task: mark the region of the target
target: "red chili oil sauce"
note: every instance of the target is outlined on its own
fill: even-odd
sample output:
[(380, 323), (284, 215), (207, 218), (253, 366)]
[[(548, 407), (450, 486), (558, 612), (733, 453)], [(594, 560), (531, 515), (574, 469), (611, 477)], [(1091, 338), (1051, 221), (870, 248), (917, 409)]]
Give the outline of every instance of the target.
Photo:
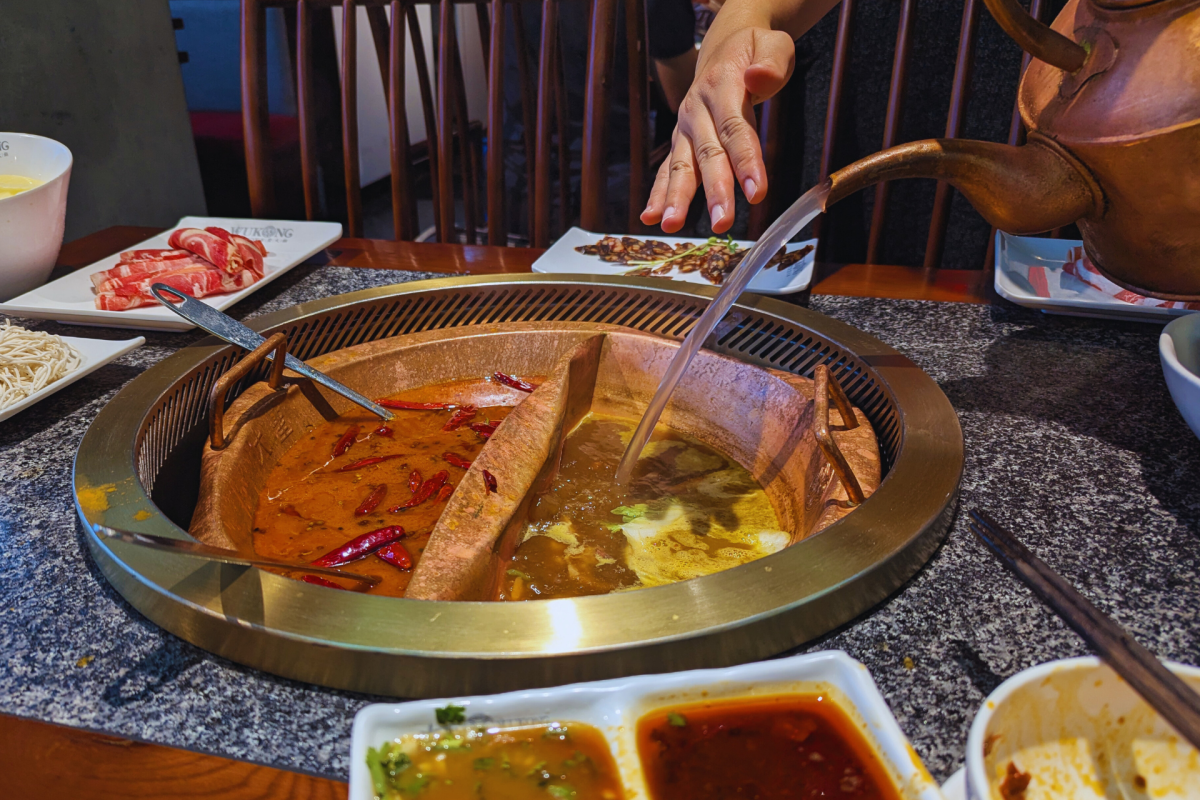
[(835, 798), (862, 800), (901, 800), (900, 794), (854, 722), (826, 695), (780, 695), (661, 708), (638, 721), (638, 750), (652, 800), (697, 800)]

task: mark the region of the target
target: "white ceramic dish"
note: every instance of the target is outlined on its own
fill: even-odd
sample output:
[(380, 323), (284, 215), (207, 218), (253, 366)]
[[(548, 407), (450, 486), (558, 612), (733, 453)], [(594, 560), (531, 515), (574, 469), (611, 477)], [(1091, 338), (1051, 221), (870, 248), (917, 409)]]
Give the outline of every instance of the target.
[(1175, 320), (1167, 325), (1160, 336), (1159, 344), (1160, 356), (1166, 382), (1172, 398), (1191, 430), (1200, 438), (1200, 313), (1193, 313)]
[(582, 722), (598, 728), (606, 737), (619, 770), (627, 800), (646, 800), (648, 796), (637, 757), (636, 726), (639, 717), (655, 709), (705, 700), (775, 694), (820, 692), (832, 697), (857, 723), (887, 768), (905, 800), (941, 800), (940, 790), (915, 754), (863, 664), (836, 650), (727, 668), (642, 676), (488, 696), (370, 705), (359, 711), (353, 724), (349, 800), (372, 800), (374, 794), (365, 760), (367, 749), (406, 734), (436, 730), (435, 710), (451, 703), (465, 708), (467, 723)]
[(1054, 314), (1160, 323), (1192, 312), (1188, 309), (1133, 304), (1121, 301), (1094, 288), (1063, 271), (1063, 266), (1070, 258), (1070, 250), (1082, 245), (1081, 241), (1015, 236), (997, 231), (995, 246), (995, 288), (997, 293), (1016, 304)]
[[(165, 307), (149, 306), (123, 311), (102, 311), (95, 308), (90, 275), (118, 264), (119, 255), (115, 254), (0, 305), (0, 312), (28, 318), (48, 319), (77, 324), (123, 328), (181, 331), (195, 327)], [(196, 217), (183, 217), (170, 229), (128, 249), (167, 248), (170, 233), (179, 228), (216, 226), (263, 242), (269, 251), (264, 260), (265, 277), (253, 285), (234, 293), (204, 297), (204, 302), (222, 311), (269, 283), (341, 237), (342, 229), (339, 223)]]
[(0, 300), (15, 297), (45, 282), (55, 264), (63, 240), (68, 187), (72, 164), (72, 154), (66, 146), (49, 138), (29, 134), (0, 132), (0, 175), (16, 175), (41, 181), (41, 185), (0, 200)]
[(941, 787), (941, 792), (946, 800), (966, 800), (966, 786), (965, 769), (961, 768), (953, 773)]
[[(1183, 741), (1119, 676), (1093, 656), (1046, 663), (1018, 673), (999, 686), (987, 699), (972, 724), (966, 754), (967, 797), (971, 800), (1001, 800), (999, 786), (1009, 763), (1032, 777), (1025, 794), (1026, 800), (1103, 800), (1110, 798), (1151, 798), (1171, 800), (1200, 797), (1200, 753)], [(1195, 689), (1200, 691), (1200, 669), (1176, 664), (1166, 665)]]
[[(561, 274), (621, 275), (629, 271), (632, 267), (602, 261), (597, 257), (576, 252), (576, 247), (595, 243), (606, 234), (593, 233), (573, 226), (547, 250), (532, 266), (533, 272)], [(813, 246), (813, 251), (781, 272), (773, 268), (765, 269), (751, 281), (747, 290), (766, 295), (790, 294), (807, 289), (813, 279), (816, 239), (787, 244), (788, 252), (807, 246)], [(674, 272), (664, 278), (710, 286), (714, 285), (697, 272), (682, 274)], [(649, 234), (637, 238), (659, 240), (673, 245), (683, 242), (701, 245), (706, 240)], [(735, 243), (745, 248), (752, 246), (754, 242), (735, 240)]]
[(61, 337), (81, 354), (81, 364), (72, 372), (19, 402), (0, 411), (0, 422), (22, 411), (120, 357), (140, 347), (146, 340), (142, 337), (126, 340), (113, 341), (96, 339), (71, 337)]

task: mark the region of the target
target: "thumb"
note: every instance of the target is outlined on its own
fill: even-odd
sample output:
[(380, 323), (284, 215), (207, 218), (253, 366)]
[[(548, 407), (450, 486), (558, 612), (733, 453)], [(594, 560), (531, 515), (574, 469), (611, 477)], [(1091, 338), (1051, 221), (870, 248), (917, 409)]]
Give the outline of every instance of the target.
[(777, 93), (789, 80), (794, 69), (795, 57), (795, 43), (787, 32), (755, 30), (751, 62), (744, 72), (744, 82), (754, 104), (759, 103)]

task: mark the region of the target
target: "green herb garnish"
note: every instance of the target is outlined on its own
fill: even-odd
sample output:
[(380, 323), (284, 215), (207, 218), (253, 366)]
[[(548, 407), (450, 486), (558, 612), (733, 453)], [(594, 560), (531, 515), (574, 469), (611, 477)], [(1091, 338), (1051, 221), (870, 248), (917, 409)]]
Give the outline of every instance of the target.
[(445, 707), (436, 709), (435, 714), (437, 723), (443, 725), (460, 724), (465, 721), (465, 707), (450, 704)]
[(572, 757), (563, 761), (562, 764), (565, 769), (569, 769), (591, 763), (591, 758), (582, 752), (577, 750)]
[(551, 785), (546, 787), (548, 793), (555, 798), (562, 800), (567, 800), (576, 796), (576, 791), (569, 785), (561, 784), (563, 785)]
[(667, 719), (670, 726), (677, 727), (684, 727), (688, 724), (686, 718), (682, 715), (674, 711), (668, 712)]
[(527, 774), (526, 777), (532, 777), (544, 773), (548, 762), (542, 761), (536, 764)]
[(627, 523), (637, 518), (645, 515), (649, 509), (647, 504), (643, 503), (639, 503), (631, 506), (620, 506), (612, 510), (612, 513), (623, 517), (624, 522)]
[(532, 578), (527, 574), (523, 572), (516, 569), (508, 569), (507, 572), (508, 575), (514, 577), (522, 578), (528, 581)]
[(391, 791), (398, 791), (402, 789), (397, 778), (412, 764), (410, 757), (400, 750), (399, 744), (395, 743), (383, 745), (380, 749), (368, 748), (366, 759), (376, 797), (385, 797)]
[(480, 771), (485, 771), (490, 769), (494, 764), (494, 759), (490, 757), (476, 758), (473, 763), (473, 769)]

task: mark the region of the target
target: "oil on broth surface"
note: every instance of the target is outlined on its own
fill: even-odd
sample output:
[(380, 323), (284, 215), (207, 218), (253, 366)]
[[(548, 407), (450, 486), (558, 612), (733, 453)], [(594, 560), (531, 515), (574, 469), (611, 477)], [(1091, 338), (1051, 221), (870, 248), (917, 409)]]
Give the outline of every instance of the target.
[[(444, 453), (453, 453), (470, 462), (481, 450), (485, 439), (466, 425), (452, 431), (442, 431), (454, 410), (397, 410), (393, 421), (385, 424), (371, 414), (358, 410), (311, 429), (290, 448), (272, 471), (259, 501), (254, 524), (254, 548), (260, 556), (296, 563), (308, 563), (356, 537), (385, 526), (398, 525), (405, 529), (403, 544), (416, 564), (445, 505), (447, 497), (434, 497), (410, 509), (390, 511), (413, 497), (409, 482), (414, 470), (427, 480), (446, 470), (448, 486), (456, 486), (466, 471), (445, 461)], [(502, 421), (526, 394), (488, 381), (460, 381), (403, 392), (393, 398), (413, 402), (465, 402), (464, 397), (480, 405), (471, 423)], [(381, 581), (369, 593), (402, 597), (411, 577), (411, 570), (402, 570), (371, 555), (339, 568), (345, 571), (381, 577)], [(371, 513), (356, 514), (356, 510), (383, 485), (383, 496)], [(332, 454), (352, 426), (359, 430), (339, 457)], [(344, 471), (358, 462), (381, 457), (387, 460)]]
[(405, 800), (418, 797), (427, 800), (620, 800), (624, 796), (616, 765), (601, 731), (582, 723), (553, 724), (536, 726), (463, 729), (408, 735), (368, 752), (367, 760), (378, 800)]
[(638, 752), (652, 800), (727, 800), (731, 798), (757, 798), (761, 800), (798, 800), (816, 797), (834, 797), (849, 800), (901, 800), (885, 769), (848, 715), (825, 695), (782, 695), (694, 704), (652, 712), (638, 721)]
[(540, 496), (531, 509), (528, 526), (506, 574), (501, 599), (520, 600), (582, 596), (665, 584), (709, 574), (750, 561), (785, 548), (791, 537), (779, 528), (778, 520), (766, 494), (746, 469), (703, 443), (660, 425), (647, 446), (629, 484), (618, 487), (612, 478), (637, 421), (592, 414), (566, 439), (559, 471), (549, 491)]

